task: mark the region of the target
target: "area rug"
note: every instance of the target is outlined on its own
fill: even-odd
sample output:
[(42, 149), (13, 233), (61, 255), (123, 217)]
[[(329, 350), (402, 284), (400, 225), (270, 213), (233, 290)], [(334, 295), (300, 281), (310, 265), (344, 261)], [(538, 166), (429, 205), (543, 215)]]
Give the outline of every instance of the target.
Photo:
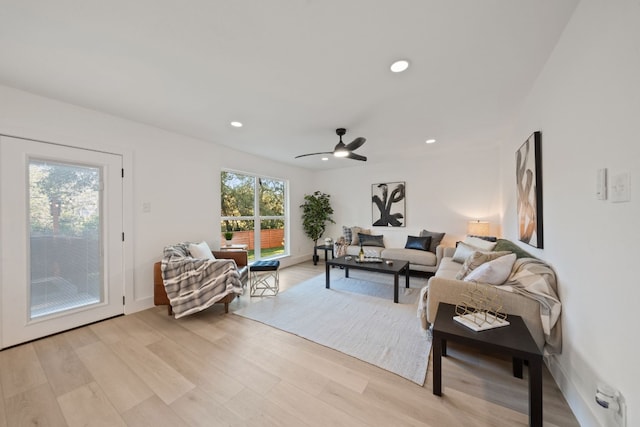
[(417, 313), (417, 301), (421, 287), (426, 286), (426, 279), (411, 277), (410, 289), (404, 288), (404, 280), (400, 279), (399, 304), (393, 303), (393, 276), (350, 270), (351, 278), (345, 278), (342, 271), (332, 272), (331, 289), (325, 289), (325, 274), (320, 275), (295, 286), (273, 297), (263, 299), (233, 313), (296, 335), (354, 357), (394, 373), (422, 386), (425, 380), (431, 343), (431, 336), (421, 328)]

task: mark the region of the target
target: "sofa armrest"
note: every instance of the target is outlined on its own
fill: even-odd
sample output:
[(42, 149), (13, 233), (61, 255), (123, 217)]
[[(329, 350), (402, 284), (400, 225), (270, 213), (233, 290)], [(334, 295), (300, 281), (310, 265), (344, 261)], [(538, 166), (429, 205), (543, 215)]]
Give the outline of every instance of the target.
[(215, 258), (220, 259), (234, 259), (238, 268), (244, 267), (248, 265), (248, 251), (211, 251)]
[[(502, 311), (508, 314), (514, 314), (522, 317), (536, 343), (541, 350), (545, 342), (540, 315), (540, 306), (538, 302), (534, 300), (515, 293), (502, 290), (498, 287), (486, 284), (477, 283), (478, 290), (485, 291), (490, 295), (497, 291), (502, 303)], [(433, 324), (437, 313), (437, 309), (440, 302), (447, 303), (455, 305), (463, 303), (466, 298), (463, 294), (467, 294), (472, 283), (453, 279), (447, 279), (439, 277), (432, 277), (428, 283), (428, 289), (426, 309), (426, 318), (428, 323)]]
[(453, 257), (454, 254), (456, 249), (455, 247), (450, 247), (438, 246), (439, 248), (442, 247), (442, 257)]

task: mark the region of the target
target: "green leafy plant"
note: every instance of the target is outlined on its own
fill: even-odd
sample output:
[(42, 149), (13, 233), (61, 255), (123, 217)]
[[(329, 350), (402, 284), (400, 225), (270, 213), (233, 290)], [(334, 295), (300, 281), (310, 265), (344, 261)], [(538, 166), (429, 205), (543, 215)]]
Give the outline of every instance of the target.
[(231, 240), (233, 238), (233, 234), (235, 234), (231, 231), (226, 231), (225, 233), (224, 231), (224, 236), (226, 240)]
[(304, 202), (300, 207), (303, 211), (302, 216), (304, 233), (317, 244), (318, 239), (321, 238), (326, 228), (327, 223), (335, 223), (331, 216), (334, 212), (330, 202), (330, 195), (316, 191), (312, 194), (305, 194), (304, 198)]

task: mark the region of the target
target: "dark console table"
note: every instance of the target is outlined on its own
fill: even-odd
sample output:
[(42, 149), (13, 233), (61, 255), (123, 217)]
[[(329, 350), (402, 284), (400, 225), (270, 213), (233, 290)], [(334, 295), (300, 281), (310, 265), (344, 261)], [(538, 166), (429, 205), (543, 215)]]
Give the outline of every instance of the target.
[(459, 342), (484, 351), (510, 355), (513, 360), (513, 375), (519, 378), (523, 378), (523, 361), (528, 361), (529, 377), (529, 425), (535, 427), (542, 426), (543, 419), (542, 394), (542, 353), (536, 344), (524, 322), (520, 316), (512, 315), (507, 316), (510, 325), (493, 329), (477, 332), (470, 329), (454, 320), (455, 312), (455, 305), (440, 303), (433, 327), (433, 394), (442, 396), (442, 387), (441, 376), (442, 372), (441, 357), (446, 355), (446, 345), (447, 341)]
[(328, 259), (328, 252), (332, 253), (331, 254), (331, 257), (333, 260), (334, 256), (334, 249), (333, 244), (329, 245), (320, 245), (314, 246), (314, 250), (313, 259), (314, 265), (317, 265), (318, 256), (317, 251), (320, 250), (324, 250), (324, 253), (325, 263)]

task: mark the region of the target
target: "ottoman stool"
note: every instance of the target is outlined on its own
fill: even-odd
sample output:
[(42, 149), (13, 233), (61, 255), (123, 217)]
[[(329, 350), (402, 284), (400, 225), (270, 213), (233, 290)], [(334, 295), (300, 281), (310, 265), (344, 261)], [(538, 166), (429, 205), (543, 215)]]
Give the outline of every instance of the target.
[[(265, 291), (267, 296), (276, 296), (279, 290), (279, 268), (280, 262), (277, 260), (261, 260), (254, 263), (249, 267), (250, 296), (265, 296)], [(269, 279), (273, 279), (273, 284), (269, 283)]]

